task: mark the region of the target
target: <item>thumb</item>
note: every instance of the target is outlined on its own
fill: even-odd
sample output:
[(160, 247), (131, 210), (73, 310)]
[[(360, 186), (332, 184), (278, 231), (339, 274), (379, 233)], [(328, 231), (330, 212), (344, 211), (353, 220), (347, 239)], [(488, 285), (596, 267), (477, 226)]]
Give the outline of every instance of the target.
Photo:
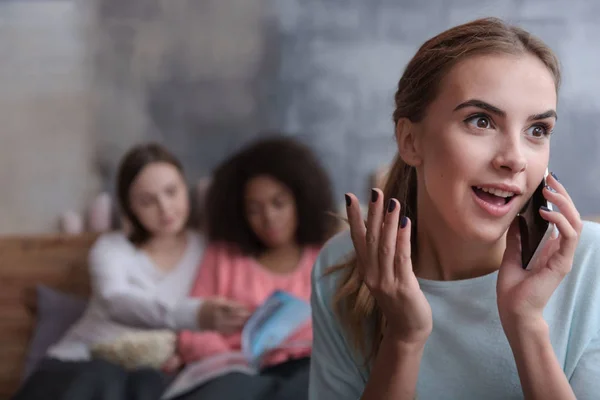
[(244, 305), (236, 301), (232, 300), (224, 299), (222, 303), (223, 308), (227, 313), (234, 314), (242, 314), (249, 313), (249, 312), (248, 308)]

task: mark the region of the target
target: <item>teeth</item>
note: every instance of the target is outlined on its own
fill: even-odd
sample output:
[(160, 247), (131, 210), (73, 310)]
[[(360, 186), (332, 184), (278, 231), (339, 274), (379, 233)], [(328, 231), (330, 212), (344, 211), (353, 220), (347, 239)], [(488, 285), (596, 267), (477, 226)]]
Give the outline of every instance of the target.
[(494, 188), (487, 188), (477, 187), (478, 189), (491, 194), (496, 195), (496, 196), (505, 198), (514, 196), (515, 195), (513, 192), (509, 192), (501, 190)]

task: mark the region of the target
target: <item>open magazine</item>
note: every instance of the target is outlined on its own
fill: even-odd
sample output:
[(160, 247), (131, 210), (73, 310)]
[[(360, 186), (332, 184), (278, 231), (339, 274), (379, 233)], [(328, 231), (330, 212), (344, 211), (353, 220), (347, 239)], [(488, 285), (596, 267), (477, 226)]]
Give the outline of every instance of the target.
[(305, 347), (311, 343), (286, 342), (289, 337), (310, 319), (311, 313), (310, 304), (285, 292), (276, 291), (251, 316), (242, 330), (241, 351), (216, 355), (187, 365), (178, 375), (162, 396), (163, 400), (171, 399), (181, 395), (217, 377), (233, 372), (252, 374), (257, 374), (263, 359), (270, 351), (287, 347), (300, 346)]

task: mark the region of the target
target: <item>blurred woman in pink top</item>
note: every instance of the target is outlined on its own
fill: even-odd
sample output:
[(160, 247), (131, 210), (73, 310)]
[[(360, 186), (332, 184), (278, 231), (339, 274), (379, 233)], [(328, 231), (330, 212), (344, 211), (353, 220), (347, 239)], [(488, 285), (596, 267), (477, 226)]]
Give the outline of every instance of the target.
[[(281, 290), (310, 302), (311, 271), (321, 246), (334, 232), (337, 221), (327, 213), (334, 210), (330, 182), (326, 173), (310, 149), (297, 141), (283, 137), (273, 137), (254, 143), (229, 159), (217, 169), (207, 199), (208, 230), (209, 244), (205, 252), (191, 295), (200, 297), (218, 296), (235, 301), (246, 307), (244, 312), (233, 309), (239, 318), (246, 318), (276, 290)], [(259, 399), (308, 399), (308, 376), (312, 343), (312, 324), (310, 320), (287, 341), (299, 344), (272, 351), (264, 360), (260, 376), (249, 376), (233, 373), (209, 382), (194, 392), (194, 398)], [(184, 331), (180, 334), (178, 352), (183, 363), (193, 362), (215, 354), (241, 350), (241, 332), (238, 326), (223, 327), (216, 331)]]

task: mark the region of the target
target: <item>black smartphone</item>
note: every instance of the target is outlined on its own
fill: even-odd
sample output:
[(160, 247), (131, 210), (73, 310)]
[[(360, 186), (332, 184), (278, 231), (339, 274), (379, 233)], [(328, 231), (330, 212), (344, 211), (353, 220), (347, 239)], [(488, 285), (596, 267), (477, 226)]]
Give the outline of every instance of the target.
[(530, 269), (547, 241), (552, 235), (554, 229), (554, 225), (543, 219), (539, 212), (541, 207), (544, 206), (552, 210), (551, 204), (544, 198), (543, 191), (546, 185), (546, 179), (548, 171), (545, 172), (544, 178), (530, 199), (526, 204), (519, 214), (519, 225), (521, 240), (521, 251), (522, 267), (525, 269)]

